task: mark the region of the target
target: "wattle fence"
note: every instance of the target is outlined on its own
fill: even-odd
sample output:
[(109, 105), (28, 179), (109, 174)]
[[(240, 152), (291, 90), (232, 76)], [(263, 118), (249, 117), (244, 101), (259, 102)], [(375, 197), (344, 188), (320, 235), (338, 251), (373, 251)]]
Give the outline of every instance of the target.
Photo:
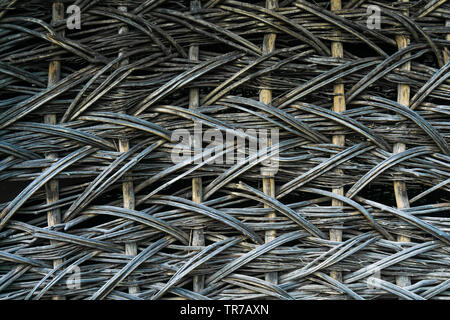
[(0, 4), (0, 299), (237, 299), (450, 299), (450, 64), (450, 4), (446, 0), (410, 1), (329, 0), (325, 1), (283, 0), (252, 1), (96, 0), (46, 1), (1, 0)]

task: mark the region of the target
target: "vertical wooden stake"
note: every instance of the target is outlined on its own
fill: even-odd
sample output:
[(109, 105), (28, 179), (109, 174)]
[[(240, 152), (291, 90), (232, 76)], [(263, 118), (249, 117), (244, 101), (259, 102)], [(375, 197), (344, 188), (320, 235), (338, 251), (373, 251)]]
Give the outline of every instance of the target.
[[(135, 201), (134, 186), (133, 181), (131, 176), (124, 175), (124, 180), (122, 184), (123, 202), (123, 207), (127, 209), (135, 209)], [(136, 242), (130, 242), (125, 244), (125, 255), (136, 256), (138, 253), (138, 248)], [(125, 137), (119, 139), (119, 151), (123, 153), (129, 151), (129, 140)], [(130, 294), (136, 294), (140, 292), (139, 287), (137, 286), (129, 286), (128, 290)], [(128, 32), (127, 26), (122, 26), (119, 30), (118, 34), (124, 34)], [(125, 12), (127, 11), (127, 6), (119, 6), (118, 9)], [(122, 66), (128, 63), (128, 59), (124, 59), (121, 63)], [(124, 51), (120, 49), (119, 57), (123, 55)]]
[[(397, 207), (398, 209), (402, 209), (409, 208), (409, 201), (406, 184), (402, 181), (394, 181), (394, 190)], [(409, 85), (403, 84), (398, 84), (398, 94), (397, 101), (404, 106), (409, 107), (410, 103), (410, 89)], [(410, 42), (410, 38), (400, 35), (396, 37), (397, 46), (399, 50), (404, 48), (408, 46)], [(396, 281), (397, 285), (403, 287), (407, 286), (411, 284), (409, 277), (405, 276), (397, 276)], [(406, 144), (399, 142), (394, 145), (393, 152), (395, 154), (403, 152), (406, 150)], [(409, 242), (410, 240), (408, 237), (400, 235), (397, 239), (400, 242)], [(408, 71), (412, 68), (410, 62), (406, 62), (401, 68), (404, 70)], [(409, 0), (401, 0), (405, 3), (409, 2)], [(404, 14), (406, 15), (409, 13), (405, 10)]]
[[(197, 203), (201, 203), (203, 200), (202, 177), (196, 177), (192, 179), (192, 200)], [(203, 229), (199, 228), (192, 231), (192, 246), (204, 246), (205, 244)], [(189, 109), (195, 109), (199, 107), (199, 88), (191, 88), (189, 94)], [(204, 287), (204, 276), (194, 276), (193, 283), (193, 288), (194, 292), (200, 292)], [(199, 61), (199, 47), (195, 45), (191, 45), (189, 49), (189, 59), (192, 61)], [(197, 10), (201, 8), (201, 0), (191, 0), (190, 5), (191, 12)], [(194, 141), (194, 148), (198, 147), (201, 148), (202, 146), (198, 145), (198, 141)], [(194, 134), (194, 140), (196, 137)]]
[[(60, 80), (61, 74), (61, 63), (58, 57), (57, 57), (49, 63), (48, 87), (50, 87)], [(48, 205), (59, 200), (59, 183), (57, 179), (51, 179), (46, 185), (46, 201)], [(64, 5), (59, 1), (55, 1), (52, 6), (52, 20), (55, 22), (64, 19)], [(47, 216), (48, 226), (51, 227), (61, 223), (61, 213), (59, 208), (58, 208), (48, 211)], [(43, 121), (47, 124), (57, 124), (57, 119), (56, 114), (46, 114)], [(47, 159), (57, 159), (59, 155), (50, 151), (46, 156)], [(53, 262), (54, 269), (64, 261), (61, 259), (55, 259)], [(51, 299), (58, 300), (64, 300), (64, 297), (56, 296)], [(56, 242), (51, 241), (51, 245)]]
[[(346, 110), (345, 91), (344, 84), (340, 83), (334, 84), (334, 89), (333, 112), (342, 112)], [(333, 41), (331, 45), (332, 56), (336, 58), (344, 58), (343, 49), (343, 45), (341, 41)], [(330, 240), (338, 242), (342, 241), (342, 229), (330, 229)], [(345, 146), (345, 135), (337, 135), (333, 135), (332, 140), (333, 144), (340, 146)], [(331, 11), (338, 11), (342, 9), (341, 0), (331, 0)], [(342, 276), (341, 272), (332, 271), (330, 276), (338, 281), (342, 281)], [(337, 188), (332, 188), (332, 192), (339, 195), (344, 195), (344, 189), (342, 186)], [(343, 206), (342, 202), (336, 199), (332, 199), (332, 206)], [(341, 34), (340, 31), (336, 31), (336, 36), (339, 38)], [(337, 170), (338, 175), (343, 173), (341, 170)]]
[[(267, 195), (271, 197), (275, 197), (275, 181), (273, 172), (271, 172), (270, 168), (265, 168), (261, 168), (263, 188), (263, 192)], [(264, 35), (263, 48), (263, 54), (269, 54), (275, 50), (276, 33), (269, 33)], [(261, 89), (259, 97), (260, 101), (266, 104), (272, 104), (272, 93), (271, 89)], [(278, 276), (277, 272), (267, 272), (266, 275), (265, 280), (272, 283), (277, 284), (278, 282)], [(276, 230), (268, 230), (265, 234), (265, 243), (270, 242), (276, 238)], [(270, 10), (278, 8), (278, 0), (266, 0), (266, 8)], [(275, 211), (268, 214), (268, 218), (271, 219), (276, 217)], [(271, 144), (271, 139), (268, 137), (267, 146), (268, 148)], [(264, 207), (268, 208), (267, 204)]]
[[(448, 63), (450, 60), (450, 53), (447, 46), (446, 48), (445, 46), (444, 53), (444, 63)], [(446, 27), (450, 27), (450, 19), (447, 19), (446, 22)], [(447, 34), (446, 36), (446, 40), (450, 41), (450, 34)]]

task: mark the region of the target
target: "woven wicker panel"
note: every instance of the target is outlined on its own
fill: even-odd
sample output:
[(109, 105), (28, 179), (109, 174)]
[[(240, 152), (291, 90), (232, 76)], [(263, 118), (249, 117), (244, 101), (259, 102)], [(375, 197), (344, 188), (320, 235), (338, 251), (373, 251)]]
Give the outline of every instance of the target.
[(79, 1), (3, 0), (0, 7), (0, 299), (438, 299), (450, 298), (450, 85), (449, 80), (450, 6), (446, 1), (282, 0), (252, 1), (219, 0)]

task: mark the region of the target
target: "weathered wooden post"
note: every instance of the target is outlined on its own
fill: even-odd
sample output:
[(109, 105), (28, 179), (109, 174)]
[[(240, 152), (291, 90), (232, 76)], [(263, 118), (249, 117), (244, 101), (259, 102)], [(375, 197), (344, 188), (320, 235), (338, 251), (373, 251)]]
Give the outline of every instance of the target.
[[(58, 56), (49, 63), (48, 83), (48, 87), (52, 87), (55, 83), (59, 81), (61, 77), (61, 63)], [(56, 178), (49, 181), (46, 185), (46, 200), (47, 204), (51, 204), (59, 200), (59, 183)], [(64, 4), (60, 1), (54, 1), (52, 7), (52, 22), (54, 23), (64, 19)], [(54, 208), (56, 209), (48, 210), (47, 217), (48, 226), (51, 227), (61, 223), (61, 213), (59, 208)], [(57, 116), (53, 113), (49, 113), (44, 116), (44, 123), (54, 125), (57, 123)], [(57, 153), (53, 152), (49, 152), (44, 156), (48, 159), (57, 159), (58, 157)], [(53, 262), (54, 269), (64, 261), (61, 259), (55, 259)], [(63, 300), (64, 297), (55, 296), (53, 299), (58, 300)], [(50, 242), (54, 244), (55, 240)]]
[[(271, 197), (275, 197), (275, 180), (273, 171), (271, 167), (264, 167), (264, 165), (261, 169), (263, 188), (264, 193)], [(275, 50), (276, 33), (269, 33), (264, 35), (263, 48), (263, 54), (269, 54)], [(261, 89), (259, 97), (260, 101), (266, 104), (272, 104), (272, 89)], [(278, 283), (278, 277), (276, 272), (268, 272), (266, 275), (266, 281), (276, 284)], [(276, 238), (276, 230), (267, 230), (265, 236), (265, 242), (270, 242)], [(278, 7), (278, 0), (266, 0), (266, 8), (270, 10), (274, 9)], [(275, 211), (269, 213), (268, 216), (269, 220), (276, 217)], [(267, 137), (267, 147), (269, 148), (271, 145), (271, 141), (270, 137)], [(268, 208), (270, 207), (264, 204), (264, 207)]]
[[(201, 203), (203, 199), (202, 177), (193, 177), (192, 180), (192, 200), (197, 203)], [(202, 228), (197, 228), (192, 231), (192, 246), (205, 246), (205, 241), (204, 236)], [(191, 88), (189, 94), (189, 109), (195, 109), (199, 107), (199, 88)], [(193, 288), (195, 292), (200, 292), (204, 287), (204, 276), (194, 276), (193, 283)], [(189, 48), (189, 59), (193, 61), (199, 61), (199, 45), (191, 45)], [(201, 8), (201, 0), (191, 0), (190, 5), (190, 9), (194, 12)], [(194, 133), (194, 148), (202, 148), (200, 141), (195, 141), (197, 138)], [(195, 122), (194, 125), (195, 128)]]
[[(125, 175), (123, 179), (122, 187), (123, 199), (123, 207), (127, 209), (135, 209), (135, 203), (134, 184), (131, 176)], [(137, 244), (134, 242), (129, 242), (125, 244), (125, 254), (132, 256), (136, 256), (138, 252)], [(119, 139), (119, 151), (123, 153), (128, 152), (130, 147), (128, 138), (124, 136)], [(134, 294), (139, 293), (139, 287), (135, 286), (129, 286), (128, 290), (130, 294)], [(124, 34), (128, 32), (128, 26), (121, 26), (118, 32), (120, 35)], [(119, 6), (118, 8), (120, 11), (127, 12), (127, 6)], [(123, 59), (120, 65), (124, 65), (128, 63), (128, 59)], [(119, 57), (124, 54), (124, 50), (122, 48), (118, 54)]]
[[(336, 83), (334, 86), (333, 111), (336, 112), (342, 112), (346, 110), (345, 91), (343, 83)], [(343, 49), (343, 45), (341, 41), (337, 40), (332, 42), (331, 47), (332, 56), (336, 58), (344, 58)], [(330, 230), (330, 240), (338, 242), (342, 242), (342, 231), (339, 227), (341, 226), (335, 226), (338, 228)], [(345, 146), (345, 135), (337, 134), (332, 136), (332, 141), (334, 145), (341, 146)], [(341, 0), (331, 0), (331, 10), (335, 12), (342, 9), (342, 5)], [(338, 281), (342, 281), (342, 276), (341, 272), (332, 271), (331, 276)], [(344, 187), (338, 187), (336, 188), (332, 188), (332, 192), (338, 195), (344, 195)], [(343, 206), (342, 202), (336, 199), (332, 199), (332, 206)], [(335, 33), (336, 38), (340, 38), (341, 34), (339, 30), (336, 30)], [(337, 174), (342, 174), (342, 170), (337, 170)]]
[[(409, 208), (409, 200), (407, 190), (406, 183), (402, 181), (394, 181), (394, 188), (396, 204), (398, 209), (404, 209)], [(398, 91), (397, 102), (409, 108), (410, 100), (410, 89), (409, 85), (405, 84), (398, 84), (397, 93)], [(409, 45), (410, 41), (409, 37), (402, 35), (398, 35), (396, 38), (397, 45), (399, 50), (403, 49)], [(396, 277), (396, 282), (398, 286), (404, 287), (410, 285), (410, 281), (409, 277), (400, 275)], [(406, 146), (403, 142), (398, 142), (394, 144), (393, 153), (395, 154), (400, 153), (406, 151)], [(399, 235), (397, 239), (400, 242), (409, 242), (410, 238), (403, 235)], [(411, 63), (407, 62), (400, 68), (407, 71), (411, 70)], [(403, 14), (408, 16), (408, 11), (406, 8)], [(410, 0), (402, 0), (403, 3), (408, 3)]]

